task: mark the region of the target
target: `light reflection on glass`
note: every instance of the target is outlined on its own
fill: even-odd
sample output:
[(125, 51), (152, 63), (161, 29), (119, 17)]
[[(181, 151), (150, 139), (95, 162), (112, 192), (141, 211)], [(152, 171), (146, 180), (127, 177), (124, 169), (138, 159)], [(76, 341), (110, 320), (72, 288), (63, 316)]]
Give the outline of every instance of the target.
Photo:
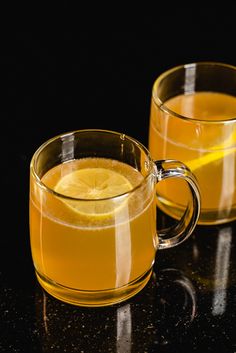
[(61, 159), (62, 161), (66, 161), (69, 160), (74, 159), (74, 154), (75, 148), (74, 143), (75, 145), (75, 138), (73, 134), (71, 134), (71, 136), (66, 135), (65, 138), (62, 139), (62, 154)]
[[(192, 65), (187, 65), (189, 66), (185, 68), (185, 75), (184, 80), (185, 78), (184, 87), (184, 92), (189, 94), (195, 92), (196, 80), (196, 64), (190, 64)], [(187, 115), (189, 114), (184, 114)]]

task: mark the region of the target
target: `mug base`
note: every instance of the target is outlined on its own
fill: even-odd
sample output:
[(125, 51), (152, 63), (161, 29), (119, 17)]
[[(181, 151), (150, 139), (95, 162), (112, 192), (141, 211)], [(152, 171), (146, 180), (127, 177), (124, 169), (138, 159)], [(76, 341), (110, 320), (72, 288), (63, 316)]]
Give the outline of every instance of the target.
[(148, 282), (152, 274), (153, 270), (151, 267), (146, 273), (139, 277), (135, 280), (124, 286), (118, 288), (105, 290), (82, 290), (66, 287), (53, 281), (41, 274), (36, 270), (36, 276), (39, 283), (45, 291), (51, 295), (55, 298), (69, 304), (86, 307), (97, 307), (108, 306), (122, 302), (134, 296), (144, 288)]

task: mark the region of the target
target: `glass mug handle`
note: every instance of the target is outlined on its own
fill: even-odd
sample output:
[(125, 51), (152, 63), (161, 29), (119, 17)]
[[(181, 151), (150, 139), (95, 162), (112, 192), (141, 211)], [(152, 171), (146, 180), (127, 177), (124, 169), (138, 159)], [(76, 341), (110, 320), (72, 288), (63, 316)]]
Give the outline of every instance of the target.
[(159, 249), (163, 249), (173, 247), (180, 244), (184, 241), (190, 236), (196, 225), (200, 214), (200, 195), (198, 186), (196, 178), (193, 174), (185, 164), (179, 161), (175, 160), (160, 160), (158, 161), (154, 161), (157, 169), (157, 183), (165, 179), (172, 178), (180, 178), (186, 181), (189, 187), (191, 194), (191, 198), (188, 204), (184, 213), (178, 223), (174, 225), (164, 229), (158, 230), (159, 240)]

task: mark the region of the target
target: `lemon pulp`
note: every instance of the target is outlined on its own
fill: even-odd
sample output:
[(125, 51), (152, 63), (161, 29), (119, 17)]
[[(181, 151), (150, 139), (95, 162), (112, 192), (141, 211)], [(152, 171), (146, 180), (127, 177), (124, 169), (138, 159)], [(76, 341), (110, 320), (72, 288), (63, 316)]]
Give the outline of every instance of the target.
[(89, 168), (79, 169), (71, 172), (62, 177), (55, 186), (54, 190), (59, 193), (75, 199), (64, 199), (63, 201), (70, 207), (81, 214), (93, 216), (97, 216), (108, 215), (121, 206), (124, 205), (125, 200), (122, 196), (114, 198), (116, 196), (121, 195), (131, 190), (133, 186), (125, 176), (117, 172), (110, 169), (98, 167), (93, 167)]

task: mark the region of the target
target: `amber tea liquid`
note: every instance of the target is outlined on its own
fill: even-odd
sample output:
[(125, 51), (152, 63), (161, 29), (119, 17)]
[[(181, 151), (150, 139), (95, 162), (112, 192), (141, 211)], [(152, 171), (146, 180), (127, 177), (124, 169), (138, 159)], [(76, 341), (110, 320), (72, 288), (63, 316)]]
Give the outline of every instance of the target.
[[(142, 188), (114, 204), (114, 200), (100, 201), (69, 201), (42, 190), (38, 185), (35, 179), (31, 177), (30, 209), (31, 241), (32, 253), (38, 279), (42, 286), (54, 296), (67, 302), (77, 304), (77, 293), (83, 306), (90, 305), (98, 306), (120, 301), (132, 294), (137, 286), (137, 292), (146, 284), (150, 277), (157, 244), (156, 229), (156, 207), (154, 197), (155, 188), (147, 189)], [(45, 173), (41, 180), (47, 187), (55, 190), (62, 178), (78, 170), (91, 173), (95, 168), (99, 168), (105, 173), (110, 170), (120, 175), (122, 180), (126, 179), (132, 187), (138, 185), (143, 179), (141, 173), (129, 165), (113, 160), (102, 158), (84, 158), (80, 160), (74, 160), (58, 165)]]

